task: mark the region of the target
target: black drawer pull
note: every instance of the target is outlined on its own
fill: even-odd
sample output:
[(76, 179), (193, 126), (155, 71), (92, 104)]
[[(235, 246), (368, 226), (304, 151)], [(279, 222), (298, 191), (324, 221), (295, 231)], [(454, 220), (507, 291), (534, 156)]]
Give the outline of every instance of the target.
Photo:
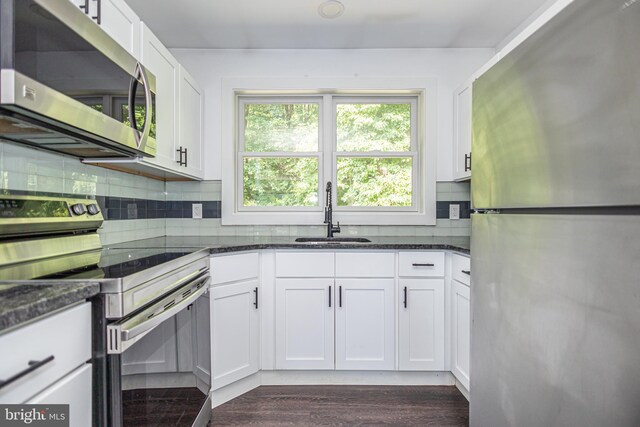
[(339, 307), (342, 307), (342, 286), (339, 286)]
[(436, 266), (432, 263), (413, 263), (412, 265), (415, 267), (431, 267)]
[(54, 360), (54, 355), (52, 355), (40, 361), (29, 361), (28, 363), (29, 367), (22, 371), (5, 380), (0, 380), (0, 389), (14, 382), (32, 372), (38, 369), (44, 365)]
[(470, 276), (470, 270), (461, 270), (462, 273)]
[(404, 303), (404, 308), (407, 308), (407, 287), (405, 286), (403, 290), (404, 296), (403, 305)]
[(329, 308), (331, 308), (332, 304), (332, 286), (329, 286)]
[(253, 304), (257, 310), (258, 308), (258, 287), (256, 287), (253, 292), (255, 293), (255, 302)]

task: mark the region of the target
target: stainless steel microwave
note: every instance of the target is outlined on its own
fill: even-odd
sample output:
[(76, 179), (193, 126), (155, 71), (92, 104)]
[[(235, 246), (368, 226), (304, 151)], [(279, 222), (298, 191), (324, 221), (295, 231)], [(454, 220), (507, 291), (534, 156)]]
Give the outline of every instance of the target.
[(156, 150), (154, 109), (156, 92), (156, 77), (100, 28), (94, 21), (68, 0), (0, 0), (0, 140), (25, 144), (82, 158), (95, 158), (155, 156)]

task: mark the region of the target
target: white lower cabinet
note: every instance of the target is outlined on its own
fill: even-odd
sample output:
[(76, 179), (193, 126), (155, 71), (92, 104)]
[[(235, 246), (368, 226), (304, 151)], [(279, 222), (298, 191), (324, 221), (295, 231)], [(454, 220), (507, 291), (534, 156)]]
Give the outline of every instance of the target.
[(275, 332), (276, 346), (276, 369), (302, 369), (319, 370), (334, 369), (334, 312), (335, 300), (333, 278), (282, 278), (276, 280), (276, 312), (275, 316), (276, 324)]
[(27, 404), (69, 404), (69, 427), (84, 427), (92, 425), (92, 364), (85, 364), (27, 401)]
[(400, 279), (398, 304), (399, 310), (399, 370), (432, 371), (439, 371), (444, 370), (444, 330), (445, 316), (444, 279)]
[(394, 279), (335, 279), (338, 293), (338, 304), (336, 308), (335, 346), (336, 362), (335, 367), (339, 370), (395, 370), (395, 364)]
[(145, 341), (144, 345), (137, 345), (132, 347), (121, 355), (121, 369), (122, 375), (176, 372), (178, 368), (177, 337), (176, 330), (176, 322), (174, 318), (164, 322), (144, 336)]
[(210, 304), (211, 312), (211, 326), (212, 390), (218, 389), (254, 373), (259, 370), (259, 298), (258, 294), (259, 288), (258, 279), (212, 287)]
[(453, 288), (452, 309), (452, 372), (464, 387), (470, 391), (470, 351), (471, 315), (470, 292), (470, 287), (455, 280), (452, 281)]

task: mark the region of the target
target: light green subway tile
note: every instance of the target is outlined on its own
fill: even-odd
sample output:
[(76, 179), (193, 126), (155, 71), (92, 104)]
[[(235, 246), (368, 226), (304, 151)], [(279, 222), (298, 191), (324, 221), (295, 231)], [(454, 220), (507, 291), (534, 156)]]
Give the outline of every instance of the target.
[(414, 226), (398, 226), (397, 229), (397, 236), (415, 236), (416, 234), (416, 227)]
[(470, 230), (467, 228), (453, 228), (449, 230), (451, 236), (470, 236)]
[(449, 182), (437, 182), (436, 185), (436, 192), (437, 194), (444, 193), (450, 193), (451, 191), (451, 183)]
[(190, 191), (186, 191), (181, 193), (181, 200), (186, 201), (201, 201), (201, 193), (199, 192)]
[(221, 226), (219, 230), (219, 234), (217, 235), (224, 236), (232, 236), (236, 235), (237, 231), (236, 230), (236, 226)]
[(280, 225), (276, 226), (273, 226), (272, 233), (273, 236), (288, 236), (290, 235), (289, 226), (285, 226)]
[(469, 219), (462, 219), (458, 220), (451, 220), (451, 226), (455, 228), (469, 228), (471, 224), (471, 220)]
[(459, 198), (458, 193), (439, 193), (436, 198), (437, 201), (450, 201), (459, 200)]
[(450, 236), (451, 234), (451, 228), (441, 228), (435, 227), (433, 232), (433, 236), (437, 237), (446, 236)]
[(453, 220), (445, 219), (437, 219), (436, 222), (436, 227), (443, 228), (447, 227), (445, 228), (451, 227), (451, 221)]
[(272, 234), (272, 230), (271, 226), (261, 225), (257, 225), (259, 226), (254, 226), (254, 235), (259, 236), (271, 236)]
[(45, 176), (39, 176), (37, 182), (37, 191), (57, 193), (61, 193), (65, 192), (64, 180), (60, 178), (49, 177)]
[(467, 182), (452, 182), (451, 185), (451, 192), (456, 193), (469, 193), (470, 189), (470, 184)]
[(435, 228), (436, 227), (430, 226), (417, 226), (416, 229), (416, 236), (425, 237), (429, 237), (433, 236)]

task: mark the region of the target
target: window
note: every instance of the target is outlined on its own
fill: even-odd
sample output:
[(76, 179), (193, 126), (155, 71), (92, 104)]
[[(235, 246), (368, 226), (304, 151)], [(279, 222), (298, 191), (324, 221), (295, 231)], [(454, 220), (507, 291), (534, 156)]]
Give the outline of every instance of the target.
[[(435, 224), (435, 126), (430, 127), (435, 105), (435, 83), (407, 78), (407, 82), (418, 81), (434, 95), (427, 100), (426, 89), (415, 89), (414, 82), (410, 88), (372, 90), (356, 87), (351, 90), (287, 89), (287, 84), (278, 79), (278, 90), (266, 87), (269, 82), (259, 81), (255, 90), (237, 89), (233, 81), (223, 85), (223, 141), (222, 150), (223, 224), (322, 224), (324, 206), (326, 202), (325, 187), (328, 180), (333, 183), (333, 218), (345, 224), (375, 224), (384, 225)], [(240, 87), (249, 87), (245, 79), (236, 79), (243, 82)], [(365, 80), (357, 84), (368, 84)]]

